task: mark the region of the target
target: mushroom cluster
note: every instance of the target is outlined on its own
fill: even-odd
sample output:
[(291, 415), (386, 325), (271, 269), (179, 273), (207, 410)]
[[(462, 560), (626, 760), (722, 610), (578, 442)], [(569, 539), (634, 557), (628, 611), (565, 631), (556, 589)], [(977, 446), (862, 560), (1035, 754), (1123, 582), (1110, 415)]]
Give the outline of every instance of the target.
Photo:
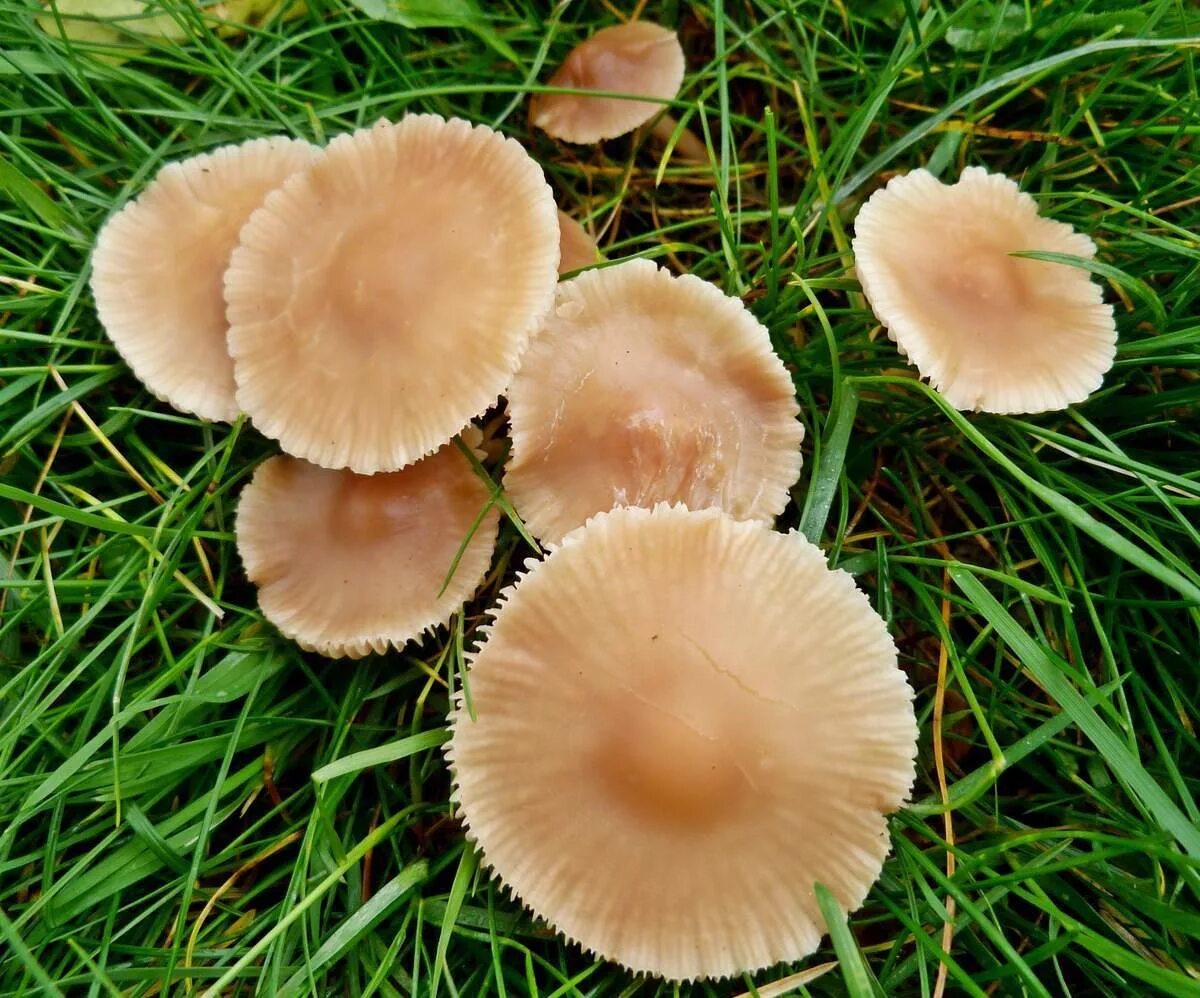
[[(824, 884), (847, 912), (862, 904), (888, 853), (887, 815), (902, 805), (913, 782), (917, 729), (911, 694), (886, 626), (851, 579), (801, 536), (772, 529), (800, 472), (803, 432), (792, 379), (748, 306), (698, 278), (634, 259), (602, 267), (594, 238), (557, 208), (541, 167), (517, 142), (483, 126), (419, 113), (334, 138), (323, 150), (293, 139), (259, 139), (168, 165), (98, 235), (91, 279), (100, 321), (131, 368), (158, 397), (209, 420), (232, 420), (242, 411), (286, 452), (262, 462), (239, 501), (236, 542), (265, 616), (306, 650), (350, 659), (400, 646), (448, 620), (476, 591), (490, 568), (499, 525), (496, 488), (476, 473), (485, 454), (473, 421), (506, 395), (512, 446), (503, 485), (528, 529), (550, 548), (504, 592), (469, 661), (468, 690), (451, 705), (448, 754), (460, 818), (491, 870), (536, 913), (585, 948), (637, 971), (679, 979), (726, 976), (811, 954), (824, 929), (813, 885)], [(1113, 315), (1087, 271), (1055, 257), (1092, 258), (1092, 241), (1040, 215), (1010, 179), (970, 167), (949, 187), (921, 169), (895, 179), (863, 205), (855, 227), (856, 266), (866, 297), (898, 347), (955, 407), (1035, 412), (1086, 398), (1114, 358)], [(686, 65), (675, 33), (638, 21), (598, 32), (572, 52), (530, 109), (536, 127), (576, 144), (612, 138), (648, 123), (679, 91)]]
[(142, 194), (109, 220), (96, 240), (92, 284), (100, 320), (124, 358), (156, 396), (206, 419), (233, 420), (241, 410), (287, 453), (263, 463), (242, 496), (237, 519), (237, 544), (265, 616), (303, 647), (334, 657), (356, 657), (401, 646), (444, 621), (478, 588), (490, 565), (499, 522), (492, 497), (452, 438), (473, 447), (471, 421), (494, 403), (508, 385), (529, 337), (552, 304), (559, 254), (559, 218), (542, 170), (518, 143), (486, 127), (420, 113), (337, 137), (324, 150), (291, 139), (261, 139), (164, 166)]

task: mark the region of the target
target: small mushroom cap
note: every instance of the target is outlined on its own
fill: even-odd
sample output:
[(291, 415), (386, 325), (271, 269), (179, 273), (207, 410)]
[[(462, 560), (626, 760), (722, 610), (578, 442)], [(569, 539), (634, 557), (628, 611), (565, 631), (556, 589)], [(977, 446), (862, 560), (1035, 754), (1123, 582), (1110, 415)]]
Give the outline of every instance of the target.
[(241, 228), (268, 193), (311, 160), (317, 149), (301, 141), (276, 136), (228, 146), (163, 167), (141, 195), (109, 219), (99, 234), (93, 255), (91, 283), (100, 321), (127, 364), (152, 393), (177, 408), (210, 420), (233, 420), (237, 415), (232, 361), (227, 350), (222, 278)]
[(693, 276), (676, 277), (643, 259), (583, 274), (560, 284), (554, 309), (528, 348), (508, 393), (513, 455), (505, 476), (505, 487), (533, 534), (553, 544), (592, 515), (619, 505), (650, 506), (659, 501), (680, 501), (694, 509), (718, 505), (738, 519), (771, 520), (783, 510), (801, 465), (800, 444), (803, 434), (791, 379), (771, 347), (767, 332), (738, 299)]
[(658, 102), (567, 94), (537, 94), (531, 101), (531, 122), (551, 136), (573, 143), (588, 144), (621, 136), (637, 128), (664, 108), (661, 102), (675, 98), (681, 86), (685, 69), (684, 55), (675, 32), (647, 21), (635, 21), (602, 29), (573, 49), (546, 85), (552, 87), (634, 94), (657, 98)]
[[(489, 568), (498, 528), (498, 512), (492, 507), (472, 535), (471, 529), (489, 497), (486, 488), (454, 445), (450, 445), (399, 472), (365, 476), (325, 469), (288, 456), (272, 457), (260, 466), (240, 499), (236, 524), (237, 543), (248, 577), (258, 585), (261, 611), (280, 631), (306, 648), (327, 656), (356, 658), (398, 647), (445, 621), (475, 592)], [(471, 535), (446, 591), (439, 595), (461, 543)]]
[(559, 275), (595, 265), (600, 259), (596, 242), (581, 224), (559, 209), (558, 215), (560, 230), (560, 252)]
[(279, 441), (285, 451), (323, 466), (369, 473), (399, 469), (438, 448), (505, 390), (529, 336), (551, 304), (557, 276), (559, 233), (555, 204), (541, 169), (519, 144), (486, 127), (432, 115), (415, 115), (335, 138), (310, 166), (270, 196), (244, 229), (226, 275), (225, 290), (239, 402), (261, 431)]
[(1103, 302), (1101, 289), (1084, 270), (1061, 263), (1013, 257), (1014, 251), (1047, 251), (1092, 259), (1097, 249), (1092, 241), (1066, 224), (1039, 217), (1036, 202), (1007, 177), (969, 166), (956, 184), (944, 185), (923, 168), (895, 178), (869, 198), (856, 217), (853, 244), (858, 275), (872, 308), (899, 349), (954, 407), (1002, 413), (1036, 412), (1059, 409), (1082, 400), (1099, 387), (1115, 356), (1116, 331), (1111, 307)]
[(912, 696), (886, 628), (848, 574), (829, 569), (820, 550), (795, 533), (785, 535), (714, 511), (661, 506), (652, 511), (628, 507), (595, 517), (509, 589), (469, 670), (470, 711), (461, 700), (451, 715), (450, 759), (460, 815), (490, 868), (538, 915), (587, 949), (638, 972), (680, 979), (726, 976), (804, 957), (816, 948), (825, 927), (811, 888), (819, 880), (848, 912), (862, 904), (890, 849), (885, 815), (903, 805), (913, 781), (917, 732)]

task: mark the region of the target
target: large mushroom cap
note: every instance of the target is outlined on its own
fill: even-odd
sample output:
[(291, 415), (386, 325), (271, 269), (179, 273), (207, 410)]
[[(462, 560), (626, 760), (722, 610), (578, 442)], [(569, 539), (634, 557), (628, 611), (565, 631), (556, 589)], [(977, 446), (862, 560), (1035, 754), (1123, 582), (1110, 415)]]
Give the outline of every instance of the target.
[(917, 732), (911, 695), (885, 625), (846, 573), (828, 569), (821, 551), (795, 533), (786, 535), (709, 510), (698, 512), (663, 505), (652, 511), (626, 508), (596, 517), (510, 589), (469, 672), (470, 710), (461, 702), (452, 715), (451, 762), (461, 816), (489, 865), (535, 913), (586, 948), (635, 970), (679, 979), (724, 976), (802, 957), (815, 950), (825, 926), (812, 891), (814, 882), (826, 884), (846, 911), (861, 905), (890, 847), (884, 815), (902, 806), (912, 783)]
[[(357, 658), (403, 644), (444, 621), (476, 591), (490, 564), (498, 527), (498, 513), (492, 507), (472, 535), (471, 531), (487, 500), (488, 492), (458, 449), (451, 445), (399, 472), (365, 476), (324, 469), (285, 455), (264, 461), (242, 494), (237, 513), (237, 544), (249, 578), (259, 586), (259, 604), (265, 616), (283, 633), (307, 648), (328, 656)], [(440, 594), (459, 547), (470, 536), (448, 587)]]
[(680, 501), (694, 509), (717, 505), (739, 519), (771, 520), (783, 510), (801, 465), (799, 447), (803, 434), (791, 379), (771, 347), (767, 333), (740, 301), (693, 276), (675, 277), (648, 261), (638, 260), (582, 275), (559, 286), (555, 307), (528, 348), (508, 393), (513, 446), (504, 484), (533, 534), (552, 543), (593, 515), (617, 505), (649, 506), (659, 501)]
[(553, 197), (540, 168), (517, 143), (488, 128), (432, 115), (416, 115), (335, 138), (313, 164), (272, 195), (245, 227), (226, 276), (225, 288), (239, 402), (260, 430), (278, 440), (286, 451), (321, 465), (369, 473), (400, 468), (439, 447), (504, 391), (529, 335), (551, 303), (557, 275), (559, 232)]
[(1092, 241), (1067, 225), (1039, 217), (1035, 201), (1007, 177), (969, 166), (955, 185), (944, 185), (923, 168), (893, 179), (865, 203), (856, 218), (853, 245), (858, 275), (873, 309), (900, 350), (954, 407), (1004, 413), (1051, 411), (1082, 400), (1098, 387), (1114, 359), (1116, 332), (1111, 307), (1103, 303), (1101, 288), (1081, 269), (1066, 264), (1011, 256), (1015, 251), (1046, 251), (1091, 259), (1097, 250)]
[(141, 195), (109, 220), (99, 234), (93, 256), (91, 282), (101, 323), (126, 362), (150, 391), (173, 406), (211, 420), (233, 420), (237, 415), (232, 361), (227, 350), (222, 278), (242, 226), (271, 190), (308, 162), (317, 149), (305, 142), (278, 137), (252, 140), (165, 165)]
[(684, 55), (675, 32), (647, 21), (635, 21), (602, 29), (573, 49), (546, 85), (552, 87), (634, 94), (659, 99), (650, 101), (569, 94), (538, 94), (531, 101), (531, 121), (549, 135), (574, 143), (592, 143), (626, 134), (641, 125), (662, 109), (662, 102), (676, 97), (682, 83), (685, 69)]

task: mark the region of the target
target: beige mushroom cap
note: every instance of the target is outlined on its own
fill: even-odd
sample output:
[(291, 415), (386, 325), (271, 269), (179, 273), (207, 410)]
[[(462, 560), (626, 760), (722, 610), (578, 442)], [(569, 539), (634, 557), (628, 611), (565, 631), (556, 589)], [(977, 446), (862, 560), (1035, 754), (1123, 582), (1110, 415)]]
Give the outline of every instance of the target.
[(720, 513), (661, 505), (652, 511), (627, 507), (596, 517), (509, 589), (468, 674), (471, 710), (460, 701), (451, 717), (450, 758), (461, 816), (488, 865), (530, 909), (583, 947), (636, 971), (680, 979), (726, 976), (804, 957), (816, 949), (825, 926), (811, 888), (821, 881), (847, 912), (861, 906), (890, 849), (885, 815), (903, 805), (913, 781), (917, 731), (911, 696), (886, 627), (848, 574), (829, 569), (820, 550), (795, 533), (785, 535)]
[(588, 144), (621, 136), (640, 126), (664, 108), (661, 102), (676, 97), (684, 77), (685, 59), (675, 32), (647, 21), (635, 21), (602, 29), (573, 49), (546, 85), (552, 87), (634, 94), (657, 98), (658, 102), (567, 94), (537, 94), (531, 101), (531, 121), (549, 135), (573, 143)]
[(109, 219), (99, 234), (93, 256), (91, 282), (100, 321), (125, 361), (151, 392), (173, 406), (211, 420), (232, 421), (237, 415), (232, 361), (227, 350), (222, 278), (242, 226), (270, 191), (311, 160), (317, 149), (305, 142), (275, 136), (229, 146), (164, 166), (139, 197)]
[(559, 285), (554, 309), (531, 343), (508, 392), (513, 454), (504, 485), (533, 534), (553, 544), (592, 515), (619, 505), (649, 506), (659, 501), (680, 501), (694, 509), (718, 505), (738, 519), (771, 520), (783, 510), (801, 465), (800, 444), (803, 434), (791, 379), (771, 347), (767, 332), (738, 299), (693, 276), (676, 277), (643, 259), (583, 274)]
[(559, 275), (595, 265), (600, 259), (596, 242), (581, 224), (559, 209), (558, 215), (560, 230), (560, 252)]
[(954, 407), (1002, 413), (1036, 412), (1059, 409), (1082, 400), (1099, 387), (1115, 356), (1116, 331), (1112, 311), (1087, 271), (1064, 264), (1010, 256), (1025, 249), (1094, 258), (1095, 243), (1067, 225), (1039, 217), (1036, 202), (1007, 177), (969, 166), (956, 184), (944, 185), (923, 168), (893, 179), (865, 202), (856, 219), (853, 245), (858, 275), (872, 308), (899, 349)]
[(399, 469), (438, 448), (504, 391), (529, 336), (551, 304), (557, 276), (559, 233), (555, 204), (541, 169), (519, 144), (486, 127), (432, 115), (410, 115), (397, 124), (386, 123), (335, 138), (311, 165), (270, 196), (244, 229), (224, 280), (238, 400), (257, 426), (290, 453), (323, 466), (369, 473)]
[[(400, 646), (448, 619), (476, 591), (490, 564), (498, 529), (498, 512), (492, 507), (472, 535), (471, 529), (489, 497), (486, 488), (454, 444), (398, 472), (361, 476), (345, 470), (328, 470), (285, 455), (264, 461), (241, 496), (236, 523), (237, 545), (249, 578), (258, 585), (261, 611), (279, 630), (305, 648), (332, 657), (354, 658)], [(439, 595), (458, 550), (471, 535), (448, 587)]]

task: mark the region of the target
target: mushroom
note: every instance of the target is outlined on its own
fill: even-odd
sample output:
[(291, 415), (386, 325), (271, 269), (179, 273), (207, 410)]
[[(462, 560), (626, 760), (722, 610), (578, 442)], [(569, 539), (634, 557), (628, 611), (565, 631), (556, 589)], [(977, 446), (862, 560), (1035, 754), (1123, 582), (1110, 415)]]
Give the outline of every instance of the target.
[(281, 632), (306, 648), (327, 656), (356, 658), (398, 647), (443, 622), (475, 592), (489, 568), (498, 528), (496, 507), (487, 507), (488, 491), (454, 444), (397, 472), (363, 476), (344, 470), (327, 470), (290, 456), (276, 456), (261, 464), (240, 498), (236, 522), (237, 544), (249, 579), (258, 585), (261, 611)]
[(245, 226), (225, 277), (225, 291), (238, 400), (260, 430), (279, 441), (285, 451), (323, 466), (369, 473), (400, 469), (439, 447), (472, 418), (494, 403), (509, 381), (530, 334), (550, 306), (557, 277), (559, 234), (555, 204), (541, 169), (517, 143), (486, 127), (423, 113), (337, 137), (312, 164), (271, 195)]
[(505, 487), (533, 534), (553, 544), (592, 515), (619, 505), (649, 506), (658, 501), (681, 501), (693, 509), (719, 505), (738, 519), (770, 521), (783, 510), (800, 469), (802, 433), (792, 381), (771, 346), (767, 332), (738, 299), (693, 276), (675, 277), (646, 260), (637, 260), (586, 273), (560, 284), (553, 311), (531, 343), (508, 391), (513, 455), (505, 476)]
[(956, 184), (944, 185), (923, 168), (893, 179), (866, 202), (856, 218), (853, 245), (857, 272), (867, 299), (899, 349), (954, 407), (1002, 413), (1037, 412), (1058, 409), (1082, 400), (1099, 387), (1115, 356), (1116, 331), (1112, 311), (1086, 270), (1068, 264), (1013, 256), (1018, 251), (1045, 251), (1092, 260), (1097, 250), (1093, 242), (1067, 225), (1039, 217), (1036, 202), (1007, 177), (968, 166)]
[(721, 977), (801, 958), (815, 950), (825, 926), (812, 888), (824, 884), (847, 912), (861, 906), (889, 851), (886, 814), (903, 805), (913, 781), (917, 731), (911, 693), (886, 626), (846, 572), (829, 570), (821, 551), (797, 533), (781, 534), (756, 523), (734, 521), (721, 511), (659, 506), (652, 511), (627, 507), (594, 517), (503, 594), (499, 610), (468, 670), (470, 703), (457, 699), (448, 749), (460, 817), (487, 864), (532, 911), (585, 948), (636, 971), (676, 979)]
[(582, 94), (537, 94), (531, 100), (532, 123), (553, 137), (573, 143), (588, 144), (623, 135), (642, 125), (661, 110), (664, 102), (675, 98), (683, 81), (686, 62), (675, 32), (647, 21), (634, 21), (600, 30), (573, 49), (547, 83), (551, 87), (643, 95), (653, 100), (590, 96)]
[(152, 393), (177, 408), (210, 420), (233, 420), (238, 415), (232, 363), (227, 350), (222, 278), (242, 226), (270, 191), (311, 160), (317, 149), (305, 142), (276, 136), (232, 145), (164, 166), (140, 196), (111, 217), (99, 233), (93, 255), (91, 283), (100, 321), (124, 360)]
[(558, 214), (560, 230), (560, 250), (559, 275), (592, 266), (598, 262), (600, 258), (596, 242), (581, 224), (559, 209)]

